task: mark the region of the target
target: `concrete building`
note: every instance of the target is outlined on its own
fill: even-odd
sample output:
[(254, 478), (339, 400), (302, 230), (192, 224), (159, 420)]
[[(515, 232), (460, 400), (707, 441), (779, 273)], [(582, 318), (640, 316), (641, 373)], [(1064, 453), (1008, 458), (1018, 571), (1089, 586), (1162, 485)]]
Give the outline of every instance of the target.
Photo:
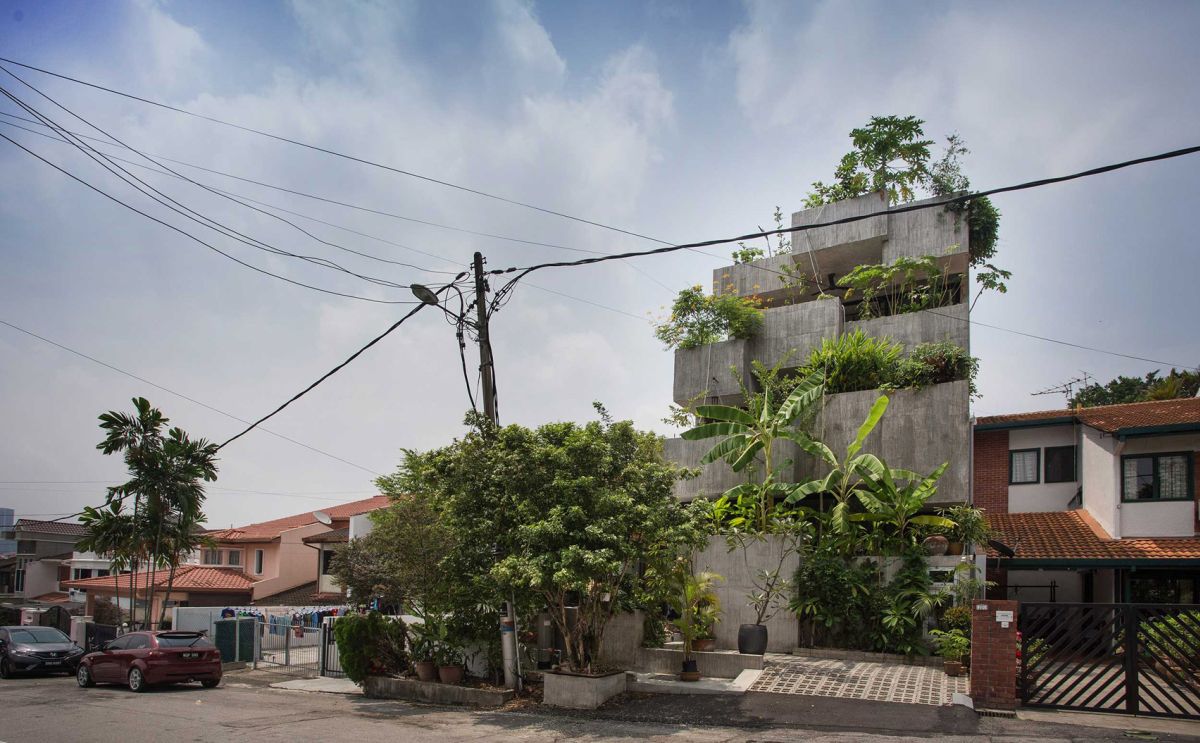
[[(950, 341), (970, 353), (969, 307), (962, 290), (969, 263), (968, 231), (964, 215), (941, 206), (793, 233), (793, 252), (714, 270), (713, 293), (757, 297), (765, 304), (763, 326), (757, 335), (675, 352), (673, 398), (680, 406), (697, 402), (738, 405), (743, 402), (738, 377), (753, 385), (752, 362), (795, 370), (823, 340), (859, 330), (871, 336), (888, 337), (909, 349), (924, 342)], [(866, 450), (880, 455), (892, 466), (926, 473), (948, 461), (934, 503), (946, 504), (969, 500), (970, 419), (968, 381), (962, 381), (891, 393), (888, 412), (867, 443)], [(899, 258), (933, 256), (945, 272), (949, 287), (945, 303), (930, 310), (903, 313), (877, 312), (869, 319), (859, 319), (859, 297), (849, 297), (835, 282), (859, 265), (891, 264)], [(813, 429), (836, 452), (843, 452), (880, 392), (876, 390), (827, 395)], [(792, 214), (794, 227), (887, 210), (885, 195), (877, 193)], [(720, 462), (704, 466), (699, 477), (677, 483), (676, 496), (683, 500), (717, 496), (745, 479)], [(694, 468), (714, 442), (667, 439), (664, 452), (669, 460)], [(804, 481), (821, 473), (817, 461), (795, 449), (785, 450), (794, 463), (782, 476), (785, 481)]]
[(990, 551), (988, 577), (998, 583), (997, 598), (1017, 598), (1024, 601), (1093, 602), (1200, 603), (1200, 512), (1197, 505), (1200, 488), (1200, 398), (1183, 399), (993, 416), (977, 419), (974, 428), (974, 492), (976, 505), (985, 510), (999, 541), (1011, 550), (1011, 555)]

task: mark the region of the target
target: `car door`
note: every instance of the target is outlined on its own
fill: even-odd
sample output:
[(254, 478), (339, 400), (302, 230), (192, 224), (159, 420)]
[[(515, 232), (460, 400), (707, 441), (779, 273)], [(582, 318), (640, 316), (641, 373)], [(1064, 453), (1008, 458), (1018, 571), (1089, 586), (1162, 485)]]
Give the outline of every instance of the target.
[(117, 653), (119, 664), (113, 668), (118, 674), (117, 682), (124, 682), (127, 678), (134, 660), (145, 656), (149, 650), (149, 637), (144, 633), (134, 633), (127, 636), (128, 642), (124, 648)]
[(121, 681), (125, 679), (119, 677), (119, 662), (118, 653), (123, 652), (131, 636), (127, 635), (111, 640), (105, 648), (94, 655), (91, 660), (92, 676), (95, 682), (107, 682)]

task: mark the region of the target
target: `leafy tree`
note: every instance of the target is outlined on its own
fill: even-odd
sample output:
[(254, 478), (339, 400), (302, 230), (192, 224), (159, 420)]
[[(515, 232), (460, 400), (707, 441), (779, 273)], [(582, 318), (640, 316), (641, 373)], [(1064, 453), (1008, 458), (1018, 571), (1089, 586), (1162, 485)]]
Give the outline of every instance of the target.
[(855, 149), (843, 156), (836, 170), (834, 183), (828, 184), (818, 181), (813, 184), (813, 191), (805, 200), (806, 207), (814, 207), (863, 195), (873, 191), (886, 191), (890, 203), (899, 203), (914, 200), (917, 189), (926, 183), (929, 177), (928, 165), (932, 140), (924, 139), (923, 121), (914, 116), (873, 116), (866, 126), (854, 129), (849, 133)]
[[(202, 482), (215, 482), (217, 445), (203, 439), (193, 440), (180, 428), (174, 427), (164, 432), (168, 419), (144, 398), (134, 398), (135, 414), (112, 411), (99, 416), (106, 438), (96, 447), (106, 455), (121, 454), (131, 478), (124, 483), (109, 488), (104, 507), (85, 511), (83, 519), (87, 532), (85, 543), (109, 552), (121, 568), (130, 570), (131, 623), (137, 624), (135, 577), (140, 566), (145, 568), (147, 604), (144, 622), (149, 626), (153, 600), (151, 583), (152, 571), (162, 566), (170, 567), (169, 585), (173, 585), (174, 569), (195, 545), (195, 534), (205, 520), (202, 509), (205, 496)], [(124, 510), (129, 499), (133, 501), (131, 513)]]
[(1118, 376), (1104, 384), (1093, 384), (1083, 387), (1069, 400), (1068, 407), (1072, 408), (1119, 404), (1190, 397), (1194, 397), (1200, 389), (1200, 372), (1187, 370), (1179, 371), (1172, 369), (1166, 377), (1161, 377), (1158, 370), (1149, 372), (1144, 378), (1125, 376)]
[(669, 348), (690, 349), (732, 338), (743, 339), (753, 336), (761, 327), (763, 321), (762, 314), (755, 300), (729, 294), (707, 295), (701, 286), (697, 285), (680, 291), (672, 306), (672, 311), (669, 319), (655, 327), (655, 336)]
[(385, 617), (376, 611), (361, 615), (347, 615), (334, 624), (334, 636), (343, 670), (352, 681), (361, 685), (368, 675), (399, 673), (407, 668), (408, 663), (406, 626), (399, 617)]

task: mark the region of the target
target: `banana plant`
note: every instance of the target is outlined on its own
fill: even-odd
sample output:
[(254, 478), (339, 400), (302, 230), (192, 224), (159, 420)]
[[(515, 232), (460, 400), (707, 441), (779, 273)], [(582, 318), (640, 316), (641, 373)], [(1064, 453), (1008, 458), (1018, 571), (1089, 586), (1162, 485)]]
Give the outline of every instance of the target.
[[(948, 467), (948, 463), (944, 463), (927, 476), (923, 477), (916, 473), (905, 470), (883, 468), (878, 477), (865, 488), (857, 490), (855, 494), (866, 511), (849, 516), (851, 520), (886, 524), (892, 528), (894, 538), (903, 543), (910, 527), (914, 525), (951, 529), (957, 526), (954, 521), (943, 516), (920, 513), (926, 502), (936, 493), (937, 487), (936, 483)], [(896, 481), (908, 481), (902, 488)]]
[[(824, 387), (822, 373), (814, 373), (804, 378), (778, 408), (773, 408), (769, 392), (764, 393), (762, 404), (756, 415), (736, 407), (721, 405), (697, 406), (696, 413), (700, 418), (712, 421), (695, 427), (681, 434), (685, 440), (700, 440), (722, 437), (699, 461), (703, 466), (724, 459), (735, 472), (743, 472), (753, 463), (761, 460), (763, 476), (761, 482), (748, 482), (729, 489), (716, 501), (719, 508), (735, 504), (737, 513), (728, 521), (731, 528), (756, 527), (763, 533), (770, 530), (773, 497), (787, 497), (793, 485), (779, 482), (779, 473), (792, 463), (790, 459), (778, 463), (774, 444), (781, 439), (796, 441), (799, 434), (794, 427), (796, 421), (811, 411), (822, 398)], [(806, 435), (803, 440), (812, 441)]]

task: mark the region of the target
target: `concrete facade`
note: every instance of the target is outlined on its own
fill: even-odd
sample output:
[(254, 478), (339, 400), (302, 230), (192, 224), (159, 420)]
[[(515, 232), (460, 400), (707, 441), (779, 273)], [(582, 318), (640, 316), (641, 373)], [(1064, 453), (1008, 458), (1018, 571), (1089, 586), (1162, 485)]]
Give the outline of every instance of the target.
[[(723, 537), (713, 536), (705, 549), (693, 554), (693, 572), (713, 571), (725, 579), (716, 583), (715, 590), (721, 602), (722, 619), (714, 628), (718, 648), (727, 649), (736, 648), (739, 625), (755, 623), (755, 612), (746, 599), (753, 589), (752, 581), (759, 569), (775, 569), (784, 546), (780, 537), (770, 536), (762, 541), (748, 542), (745, 549), (737, 545), (732, 549)], [(766, 622), (769, 652), (788, 652), (797, 645), (799, 624), (794, 614), (785, 608), (777, 612), (775, 616)], [(799, 557), (793, 554), (783, 561), (782, 576), (790, 581), (799, 565)]]

